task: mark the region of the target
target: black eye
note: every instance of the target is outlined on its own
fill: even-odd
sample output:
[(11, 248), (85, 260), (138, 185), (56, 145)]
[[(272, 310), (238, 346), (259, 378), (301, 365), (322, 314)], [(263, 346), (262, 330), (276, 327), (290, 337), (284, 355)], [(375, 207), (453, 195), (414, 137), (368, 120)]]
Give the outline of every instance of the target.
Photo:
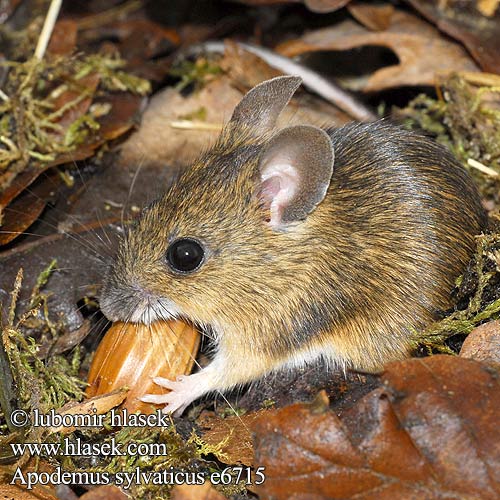
[(175, 241), (167, 248), (166, 259), (171, 268), (175, 271), (182, 273), (189, 273), (198, 269), (203, 262), (205, 254), (202, 246), (195, 240), (188, 238), (183, 238)]

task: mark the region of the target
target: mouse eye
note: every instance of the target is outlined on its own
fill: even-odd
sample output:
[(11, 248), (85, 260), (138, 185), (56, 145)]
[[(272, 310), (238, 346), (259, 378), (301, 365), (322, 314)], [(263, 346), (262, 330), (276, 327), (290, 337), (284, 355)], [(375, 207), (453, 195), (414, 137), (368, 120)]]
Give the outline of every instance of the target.
[(166, 259), (171, 268), (175, 271), (181, 273), (190, 273), (198, 269), (203, 262), (205, 255), (204, 249), (198, 241), (190, 238), (182, 238), (173, 242), (168, 248), (166, 254)]

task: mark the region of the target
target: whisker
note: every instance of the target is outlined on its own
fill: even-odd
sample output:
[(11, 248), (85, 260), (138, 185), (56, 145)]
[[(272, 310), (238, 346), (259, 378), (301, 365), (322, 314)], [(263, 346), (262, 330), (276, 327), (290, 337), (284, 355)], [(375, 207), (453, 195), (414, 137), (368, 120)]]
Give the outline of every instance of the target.
[[(76, 171), (84, 187), (86, 192), (91, 192), (95, 202), (96, 202), (95, 213), (101, 228), (108, 241), (109, 245), (108, 245), (110, 249), (113, 249), (113, 244), (109, 237), (109, 236), (104, 225), (102, 224), (99, 213), (99, 209), (97, 207), (97, 203), (101, 200), (97, 200), (97, 197), (93, 195), (93, 193), (88, 189), (88, 185), (81, 172), (81, 170), (76, 163), (77, 162), (73, 162), (76, 168)], [(104, 241), (103, 244), (105, 244)]]
[[(68, 218), (82, 228), (86, 226), (74, 216), (71, 214), (60, 209), (56, 207), (52, 207), (52, 210), (61, 214)], [(24, 190), (37, 199), (43, 202), (47, 201), (37, 195), (34, 191), (28, 187)], [(49, 222), (40, 218), (36, 220), (44, 223), (51, 227), (55, 229), (59, 232), (60, 228), (56, 225)], [(7, 207), (5, 211), (9, 210), (13, 212), (23, 214), (23, 212)], [(95, 234), (96, 237), (100, 239), (101, 243), (102, 243), (106, 246), (103, 241), (98, 234)], [(50, 177), (46, 177), (51, 182), (55, 185)], [(62, 231), (68, 234), (72, 234), (66, 231)]]
[[(62, 232), (59, 232), (59, 228), (55, 225), (47, 221), (42, 219), (38, 219), (38, 222), (42, 223), (51, 228), (56, 230), (60, 234), (66, 235), (75, 241), (76, 241), (85, 248), (98, 256), (102, 261), (105, 257), (98, 249), (95, 244), (88, 240), (78, 238), (72, 233), (66, 231)], [(6, 233), (13, 234), (23, 234), (37, 236), (49, 236), (47, 235), (42, 235), (34, 233), (15, 231), (5, 232), (7, 231), (2, 231), (5, 235)], [(20, 211), (10, 208), (6, 208), (5, 212), (9, 211), (15, 213), (19, 214), (24, 215), (24, 213)]]
[[(63, 233), (59, 232), (46, 235), (22, 231), (3, 231), (5, 234), (30, 235), (38, 237), (39, 239), (35, 241), (30, 241), (18, 244), (13, 248), (0, 252), (0, 258), (7, 256), (13, 253), (21, 253), (30, 250), (32, 250), (42, 244), (56, 241), (63, 238), (68, 237), (76, 241), (85, 248), (93, 253), (95, 257), (103, 263), (106, 263), (104, 259), (110, 256), (104, 256), (95, 251), (90, 249), (83, 244), (82, 240), (78, 239), (76, 236), (82, 233), (95, 231), (95, 228), (91, 223), (74, 230), (72, 233), (68, 232)], [(110, 218), (107, 222), (108, 224), (117, 223), (117, 218)]]
[(123, 205), (121, 212), (121, 220), (122, 228), (125, 228), (124, 219), (125, 212), (130, 201), (135, 184), (135, 183), (145, 161), (145, 156), (144, 154), (141, 160), (138, 165), (131, 182), (127, 198), (124, 204)]

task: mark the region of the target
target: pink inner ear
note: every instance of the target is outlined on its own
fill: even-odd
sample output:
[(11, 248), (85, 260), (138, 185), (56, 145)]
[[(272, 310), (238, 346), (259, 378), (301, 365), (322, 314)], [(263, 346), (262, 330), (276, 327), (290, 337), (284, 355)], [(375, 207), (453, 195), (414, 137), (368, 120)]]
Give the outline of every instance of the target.
[(261, 187), (261, 197), (265, 207), (268, 209), (270, 209), (272, 203), (275, 198), (280, 190), (280, 180), (278, 176), (274, 176), (268, 178), (262, 182)]
[(282, 216), (283, 210), (287, 207), (297, 191), (299, 179), (296, 169), (291, 164), (275, 164), (271, 163), (269, 167), (262, 172), (262, 176), (261, 195), (266, 207), (270, 208), (271, 214), (270, 226), (279, 227), (282, 223)]

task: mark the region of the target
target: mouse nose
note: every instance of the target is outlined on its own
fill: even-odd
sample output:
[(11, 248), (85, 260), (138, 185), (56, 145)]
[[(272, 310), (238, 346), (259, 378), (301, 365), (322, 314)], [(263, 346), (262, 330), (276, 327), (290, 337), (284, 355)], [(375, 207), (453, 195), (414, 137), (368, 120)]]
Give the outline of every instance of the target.
[(105, 283), (100, 298), (100, 308), (104, 315), (111, 321), (131, 321), (135, 311), (151, 297), (150, 293), (148, 292), (136, 282), (127, 283), (119, 282), (116, 277), (110, 276)]

